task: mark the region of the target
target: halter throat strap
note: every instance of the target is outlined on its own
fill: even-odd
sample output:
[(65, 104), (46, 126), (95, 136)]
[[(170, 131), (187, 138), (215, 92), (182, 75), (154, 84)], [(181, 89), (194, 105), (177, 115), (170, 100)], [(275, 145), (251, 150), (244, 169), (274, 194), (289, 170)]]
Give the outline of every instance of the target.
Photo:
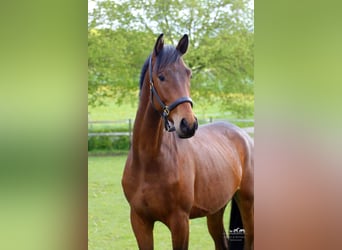
[[(187, 102), (191, 104), (191, 107), (193, 107), (193, 103), (191, 98), (189, 97), (182, 97), (178, 99), (174, 102), (169, 105), (166, 105), (161, 99), (156, 90), (154, 86), (152, 75), (152, 54), (149, 59), (149, 69), (150, 97), (150, 101), (154, 109), (158, 112), (159, 112), (164, 122), (164, 126), (166, 131), (170, 132), (175, 131), (175, 128), (173, 124), (168, 120), (168, 117), (171, 111), (181, 104)], [(154, 95), (159, 104), (162, 108), (162, 112), (158, 111), (158, 110), (155, 106), (153, 101)]]

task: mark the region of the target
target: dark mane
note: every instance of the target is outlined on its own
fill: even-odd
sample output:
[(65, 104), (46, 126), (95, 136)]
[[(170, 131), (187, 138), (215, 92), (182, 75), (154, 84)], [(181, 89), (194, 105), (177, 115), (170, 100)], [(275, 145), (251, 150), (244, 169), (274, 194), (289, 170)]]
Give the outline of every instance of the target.
[(149, 64), (149, 59), (151, 55), (146, 59), (146, 60), (142, 68), (140, 76), (139, 85), (141, 91), (142, 87), (144, 81), (145, 75), (147, 71)]
[[(170, 45), (165, 45), (158, 55), (156, 64), (157, 70), (175, 62), (179, 60), (182, 56), (180, 52), (174, 47)], [(146, 60), (142, 68), (140, 76), (140, 90), (141, 90), (144, 80), (147, 71), (149, 67), (149, 59), (151, 55), (146, 59)]]

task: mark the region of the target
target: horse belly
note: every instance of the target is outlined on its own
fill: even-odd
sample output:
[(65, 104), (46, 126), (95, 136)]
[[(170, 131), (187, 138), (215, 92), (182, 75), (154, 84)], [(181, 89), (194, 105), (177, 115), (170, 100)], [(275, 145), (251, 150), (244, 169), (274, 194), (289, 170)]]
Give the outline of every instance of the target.
[[(194, 186), (194, 193), (193, 216), (199, 215), (203, 216), (214, 213), (226, 205), (232, 198), (234, 194), (239, 187), (241, 179), (241, 172), (237, 171), (238, 169), (237, 162), (231, 161), (231, 163), (224, 161), (220, 161), (219, 158), (214, 158), (211, 160), (207, 160), (197, 167), (197, 168)], [(219, 162), (225, 162), (223, 164)]]

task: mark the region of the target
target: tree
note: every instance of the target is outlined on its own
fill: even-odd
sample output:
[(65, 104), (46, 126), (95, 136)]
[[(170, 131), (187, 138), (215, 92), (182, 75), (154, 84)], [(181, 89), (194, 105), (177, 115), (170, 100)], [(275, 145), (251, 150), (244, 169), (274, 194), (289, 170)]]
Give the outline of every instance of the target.
[(91, 12), (88, 25), (89, 33), (89, 86), (90, 103), (97, 105), (103, 96), (114, 96), (119, 101), (130, 96), (136, 97), (135, 92), (141, 67), (154, 44), (156, 36), (161, 33), (165, 34), (166, 42), (176, 44), (182, 34), (187, 33), (190, 38), (190, 48), (189, 53), (185, 55), (186, 62), (193, 71), (192, 88), (192, 96), (197, 99), (202, 99), (206, 102), (220, 102), (223, 109), (233, 111), (239, 116), (248, 116), (253, 114), (253, 98), (254, 94), (253, 65), (254, 61), (253, 50), (254, 45), (253, 12), (249, 7), (249, 2), (245, 0), (220, 0), (216, 1), (190, 0), (169, 1), (159, 0), (135, 1), (137, 0), (113, 1), (97, 1), (97, 7)]
[[(134, 31), (128, 31), (120, 29), (112, 30), (107, 28), (105, 29), (92, 29), (88, 31), (88, 104), (93, 106), (102, 105), (106, 97), (110, 97), (114, 99), (119, 103), (125, 99), (129, 100), (136, 96), (140, 69), (145, 60), (148, 55), (151, 48), (150, 44), (141, 42), (148, 38), (145, 33)], [(154, 37), (149, 39), (153, 41)]]

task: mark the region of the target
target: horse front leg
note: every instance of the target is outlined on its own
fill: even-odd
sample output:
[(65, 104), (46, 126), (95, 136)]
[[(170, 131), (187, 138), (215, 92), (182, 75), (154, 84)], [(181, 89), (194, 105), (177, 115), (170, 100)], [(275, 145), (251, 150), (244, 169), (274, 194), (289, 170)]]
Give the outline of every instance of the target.
[(131, 213), (130, 215), (132, 228), (133, 230), (140, 250), (153, 250), (153, 232), (154, 222), (140, 216), (132, 209), (131, 208)]
[(171, 231), (172, 236), (172, 240), (173, 250), (188, 250), (189, 236), (189, 214), (184, 212), (176, 212), (171, 215), (169, 219), (168, 226)]

